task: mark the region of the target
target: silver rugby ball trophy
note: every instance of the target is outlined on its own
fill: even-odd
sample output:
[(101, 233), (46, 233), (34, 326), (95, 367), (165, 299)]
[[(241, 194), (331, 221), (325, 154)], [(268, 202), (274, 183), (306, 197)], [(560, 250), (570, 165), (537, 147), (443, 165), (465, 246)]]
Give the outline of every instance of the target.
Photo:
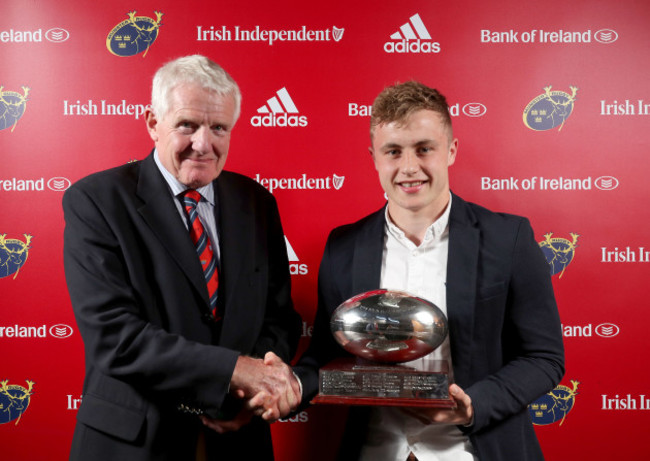
[(332, 314), (330, 322), (331, 330), (336, 342), (355, 357), (340, 358), (321, 368), (319, 375), (319, 393), (311, 403), (430, 407), (452, 407), (454, 402), (448, 395), (449, 377), (449, 366), (446, 361), (423, 358), (441, 345), (449, 333), (446, 315), (434, 304), (422, 298), (403, 291), (376, 289), (357, 295), (340, 304)]
[(442, 344), (447, 335), (448, 329), (446, 316), (435, 304), (405, 292), (380, 289), (358, 295), (342, 303), (334, 312), (331, 318), (331, 330), (337, 342), (347, 351), (359, 357), (373, 361), (392, 363), (408, 362), (429, 354)]

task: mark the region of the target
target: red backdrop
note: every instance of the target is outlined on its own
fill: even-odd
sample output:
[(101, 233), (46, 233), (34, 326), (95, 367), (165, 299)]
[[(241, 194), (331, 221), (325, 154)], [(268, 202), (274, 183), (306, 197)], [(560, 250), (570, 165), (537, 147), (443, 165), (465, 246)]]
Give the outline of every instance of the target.
[[(647, 340), (647, 290), (650, 243), (646, 229), (650, 135), (649, 48), (650, 4), (642, 0), (455, 1), (349, 2), (306, 3), (295, 1), (222, 2), (147, 0), (102, 2), (5, 0), (0, 19), (0, 235), (0, 435), (2, 460), (67, 460), (83, 380), (83, 350), (63, 279), (61, 191), (86, 174), (144, 157), (152, 147), (142, 117), (154, 71), (169, 58), (200, 52), (222, 64), (240, 84), (243, 95), (242, 114), (234, 132), (227, 168), (253, 177), (273, 191), (279, 204), (292, 261), (294, 302), (305, 320), (301, 350), (308, 343), (316, 305), (316, 280), (320, 257), (328, 230), (378, 209), (385, 202), (368, 153), (369, 105), (383, 86), (413, 78), (440, 89), (450, 102), (460, 152), (450, 174), (454, 192), (490, 208), (529, 216), (550, 264), (565, 335), (567, 374), (559, 387), (530, 406), (547, 460), (631, 458), (644, 452), (650, 402), (650, 373), (644, 365)], [(278, 460), (332, 459), (345, 409), (318, 407), (272, 426)]]

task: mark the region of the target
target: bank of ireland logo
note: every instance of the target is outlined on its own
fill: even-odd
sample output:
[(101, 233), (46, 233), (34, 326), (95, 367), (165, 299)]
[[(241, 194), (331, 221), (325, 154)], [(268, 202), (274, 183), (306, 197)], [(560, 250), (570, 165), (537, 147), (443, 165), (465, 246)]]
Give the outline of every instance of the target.
[(391, 41), (384, 43), (384, 51), (388, 53), (440, 53), (440, 44), (433, 41), (429, 32), (423, 22), (419, 14), (415, 14), (409, 18), (409, 21), (402, 25), (399, 30), (390, 35)]
[(28, 87), (22, 86), (22, 94), (14, 91), (4, 91), (4, 86), (0, 85), (0, 130), (1, 130), (11, 127), (11, 132), (13, 132), (19, 119), (23, 116), (26, 108), (27, 97), (30, 89)]
[(480, 103), (468, 103), (463, 106), (462, 111), (466, 116), (473, 117), (481, 117), (486, 114), (487, 110), (486, 106)]
[(52, 28), (45, 32), (45, 36), (48, 41), (55, 43), (60, 43), (68, 40), (70, 35), (68, 31), (64, 29), (60, 28)]
[(257, 109), (258, 115), (251, 117), (251, 125), (257, 127), (263, 126), (268, 127), (303, 127), (308, 125), (307, 116), (300, 115), (298, 110), (293, 100), (285, 87), (277, 91), (275, 95), (266, 101), (266, 104)]
[(128, 57), (143, 53), (143, 58), (145, 57), (150, 47), (158, 37), (163, 12), (154, 11), (157, 19), (145, 16), (136, 16), (136, 11), (132, 11), (127, 14), (129, 19), (123, 21), (114, 27), (107, 36), (106, 45), (109, 51), (116, 56), (124, 57)]
[(30, 398), (33, 393), (34, 382), (30, 381), (26, 381), (28, 387), (24, 387), (17, 385), (10, 385), (8, 380), (4, 380), (0, 382), (0, 424), (4, 424), (15, 420), (15, 425), (17, 425), (30, 402)]
[(608, 191), (616, 189), (619, 185), (619, 181), (616, 177), (610, 176), (602, 176), (594, 179), (594, 184), (598, 189)]
[(559, 273), (559, 278), (561, 278), (564, 272), (575, 256), (575, 251), (579, 235), (575, 233), (570, 233), (572, 241), (564, 238), (554, 238), (552, 233), (544, 234), (544, 239), (539, 245), (550, 267), (551, 275), (555, 275)]
[(5, 234), (0, 235), (0, 236), (0, 279), (13, 275), (13, 280), (17, 277), (20, 269), (25, 263), (27, 259), (32, 236), (27, 234), (23, 234), (25, 238), (25, 242), (17, 239), (7, 239)]
[(559, 385), (553, 390), (539, 398), (528, 407), (533, 424), (538, 425), (547, 425), (559, 422), (560, 427), (564, 422), (567, 415), (573, 408), (578, 390), (579, 381), (571, 380), (572, 388), (564, 385)]
[(601, 29), (594, 33), (594, 37), (597, 42), (604, 44), (609, 44), (615, 42), (618, 38), (618, 34), (616, 31), (609, 29)]
[(544, 93), (538, 96), (531, 101), (524, 110), (523, 117), (524, 124), (529, 128), (536, 131), (546, 131), (558, 127), (558, 131), (560, 131), (573, 110), (578, 87), (570, 86), (571, 94), (561, 91), (551, 91), (552, 86), (544, 87)]
[(54, 177), (49, 179), (47, 183), (48, 188), (53, 191), (58, 192), (62, 192), (68, 189), (71, 185), (71, 181), (64, 177)]
[(65, 324), (57, 324), (49, 327), (49, 332), (52, 337), (59, 339), (65, 339), (70, 337), (75, 331), (69, 326)]
[(616, 336), (620, 333), (620, 329), (617, 325), (610, 323), (603, 323), (596, 326), (594, 330), (597, 335), (604, 338), (611, 338)]

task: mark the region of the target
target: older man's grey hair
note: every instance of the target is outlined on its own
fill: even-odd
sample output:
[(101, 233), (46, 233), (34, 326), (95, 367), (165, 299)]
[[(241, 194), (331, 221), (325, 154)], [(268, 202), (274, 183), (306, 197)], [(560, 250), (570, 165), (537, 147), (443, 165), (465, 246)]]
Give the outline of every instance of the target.
[(190, 55), (173, 60), (163, 65), (154, 76), (152, 85), (151, 106), (155, 117), (159, 119), (165, 116), (170, 109), (170, 100), (171, 92), (178, 84), (191, 83), (196, 84), (207, 90), (212, 91), (223, 96), (231, 95), (235, 103), (235, 121), (239, 118), (241, 107), (241, 93), (237, 84), (231, 76), (219, 65), (205, 56), (199, 55)]

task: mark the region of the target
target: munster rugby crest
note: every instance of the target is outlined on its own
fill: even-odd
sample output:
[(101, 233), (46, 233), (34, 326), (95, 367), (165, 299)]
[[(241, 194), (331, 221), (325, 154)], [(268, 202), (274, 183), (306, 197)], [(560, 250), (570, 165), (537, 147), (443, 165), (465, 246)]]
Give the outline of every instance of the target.
[(30, 89), (26, 86), (22, 86), (22, 93), (11, 91), (4, 91), (4, 86), (0, 85), (0, 130), (1, 130), (11, 127), (11, 132), (13, 132), (19, 119), (25, 114), (27, 98)]
[(30, 381), (26, 381), (28, 387), (24, 387), (17, 385), (10, 385), (8, 380), (4, 380), (0, 382), (0, 424), (8, 423), (15, 420), (15, 425), (17, 425), (30, 402), (30, 398), (33, 393), (34, 382)]
[(545, 238), (539, 245), (550, 266), (551, 275), (559, 274), (559, 278), (561, 278), (569, 264), (571, 263), (575, 255), (579, 234), (574, 233), (570, 233), (571, 240), (553, 237), (553, 233), (544, 234)]
[(529, 128), (536, 131), (546, 131), (558, 127), (558, 131), (560, 131), (573, 110), (578, 87), (570, 86), (571, 94), (561, 91), (551, 91), (552, 86), (544, 87), (544, 93), (538, 96), (529, 103), (525, 109), (523, 115), (524, 124)]
[(7, 239), (5, 234), (0, 234), (0, 279), (6, 277), (13, 275), (13, 279), (16, 278), (20, 269), (25, 263), (27, 259), (32, 236), (27, 234), (23, 234), (25, 238), (25, 242), (18, 239)]
[(163, 13), (155, 10), (156, 19), (145, 16), (136, 16), (136, 11), (132, 11), (127, 14), (129, 19), (123, 21), (114, 27), (108, 35), (106, 41), (106, 46), (111, 53), (117, 56), (124, 57), (128, 57), (143, 53), (143, 57), (145, 57), (150, 47), (158, 37)]
[(553, 390), (544, 395), (529, 405), (529, 411), (533, 424), (538, 425), (547, 425), (559, 422), (560, 427), (564, 422), (567, 415), (572, 409), (575, 403), (579, 382), (571, 379), (572, 388), (564, 385), (559, 385)]

